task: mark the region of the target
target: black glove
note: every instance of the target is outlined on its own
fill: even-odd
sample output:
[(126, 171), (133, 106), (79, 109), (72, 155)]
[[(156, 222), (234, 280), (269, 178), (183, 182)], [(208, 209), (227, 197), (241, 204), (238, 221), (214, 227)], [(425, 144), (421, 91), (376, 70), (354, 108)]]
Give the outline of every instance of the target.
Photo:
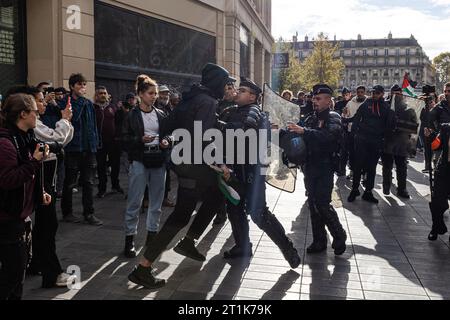
[(260, 111), (256, 108), (252, 107), (247, 115), (247, 116), (243, 121), (243, 123), (246, 129), (251, 129), (249, 128), (255, 129), (259, 129), (259, 127), (261, 119), (261, 115)]

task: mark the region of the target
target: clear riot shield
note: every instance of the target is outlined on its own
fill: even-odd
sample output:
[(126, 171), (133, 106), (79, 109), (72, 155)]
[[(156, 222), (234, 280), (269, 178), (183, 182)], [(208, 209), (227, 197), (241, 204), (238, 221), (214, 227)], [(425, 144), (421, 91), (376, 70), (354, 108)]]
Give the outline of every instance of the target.
[(266, 176), (266, 183), (275, 188), (291, 193), (295, 192), (297, 176), (297, 168), (288, 168), (283, 162), (282, 151), (279, 146), (279, 130), (287, 127), (288, 122), (299, 123), (300, 119), (300, 107), (296, 104), (284, 99), (270, 88), (266, 83), (264, 86), (262, 109), (269, 117), (271, 128), (271, 136), (269, 150), (269, 157), (270, 162), (267, 169)]
[(404, 95), (400, 96), (394, 96), (391, 101), (391, 109), (394, 111), (401, 109), (405, 117), (397, 120), (397, 130), (406, 132), (410, 133), (410, 138), (408, 144), (408, 149), (411, 155), (416, 155), (417, 145), (418, 140), (419, 136), (419, 130), (421, 123), (420, 117), (422, 110), (426, 107), (425, 101), (419, 99)]

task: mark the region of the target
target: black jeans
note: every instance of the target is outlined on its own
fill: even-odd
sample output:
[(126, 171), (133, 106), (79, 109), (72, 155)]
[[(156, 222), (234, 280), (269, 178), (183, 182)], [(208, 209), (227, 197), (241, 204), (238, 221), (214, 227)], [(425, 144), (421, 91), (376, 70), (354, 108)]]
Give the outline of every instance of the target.
[(389, 154), (382, 154), (383, 174), (383, 185), (386, 189), (390, 189), (392, 184), (392, 174), (394, 162), (395, 162), (396, 167), (398, 184), (397, 185), (399, 191), (406, 191), (407, 179), (407, 157), (396, 156)]
[(23, 286), (28, 259), (28, 249), (31, 238), (31, 234), (27, 233), (27, 229), (30, 229), (24, 221), (1, 222), (0, 225), (0, 300), (21, 300), (23, 291)]
[(174, 210), (165, 223), (161, 230), (155, 237), (146, 250), (144, 256), (147, 260), (154, 262), (167, 247), (173, 239), (183, 228), (187, 226), (196, 207), (199, 201), (203, 199), (203, 203), (198, 211), (194, 221), (189, 230), (189, 236), (197, 240), (204, 232), (213, 219), (217, 210), (217, 207), (223, 196), (216, 184), (211, 184), (210, 181), (216, 181), (216, 174), (210, 169), (205, 166), (192, 166), (193, 170), (200, 169), (197, 173), (204, 181), (189, 179), (184, 183), (185, 178), (181, 177), (177, 172), (179, 179), (179, 186), (177, 194), (177, 202)]
[(374, 189), (376, 173), (376, 169), (380, 158), (383, 144), (382, 140), (378, 141), (378, 140), (365, 139), (364, 137), (355, 136), (355, 156), (353, 184), (353, 190), (358, 190), (361, 182), (361, 177), (363, 170), (366, 170), (367, 175), (366, 188), (365, 187), (366, 192), (370, 192)]
[(446, 229), (444, 218), (444, 214), (449, 208), (448, 198), (450, 194), (450, 162), (444, 162), (438, 165), (435, 171), (434, 184), (434, 188), (432, 196), (432, 200), (430, 204), (431, 214), (432, 212), (433, 230), (439, 232)]
[(45, 177), (44, 181), (45, 191), (52, 196), (52, 203), (48, 206), (38, 206), (35, 211), (35, 224), (32, 233), (32, 242), (33, 254), (31, 262), (31, 269), (42, 272), (43, 280), (43, 287), (53, 287), (57, 278), (63, 271), (56, 252), (56, 236), (58, 225), (56, 210), (56, 206), (55, 187), (54, 183), (55, 179), (56, 161), (44, 162)]
[(98, 172), (99, 184), (98, 188), (99, 192), (106, 192), (107, 186), (107, 170), (108, 166), (111, 166), (111, 180), (112, 188), (118, 188), (120, 185), (119, 179), (120, 169), (120, 164), (121, 150), (119, 145), (113, 145), (105, 144), (102, 149), (98, 150), (97, 155), (97, 162), (98, 166), (97, 171)]
[(84, 152), (82, 153), (66, 153), (65, 163), (66, 175), (64, 183), (63, 196), (61, 206), (63, 217), (73, 213), (72, 189), (77, 186), (77, 182), (78, 172), (80, 175), (82, 186), (82, 192), (83, 214), (85, 217), (94, 214), (93, 199), (93, 192), (96, 167), (96, 154), (88, 152)]

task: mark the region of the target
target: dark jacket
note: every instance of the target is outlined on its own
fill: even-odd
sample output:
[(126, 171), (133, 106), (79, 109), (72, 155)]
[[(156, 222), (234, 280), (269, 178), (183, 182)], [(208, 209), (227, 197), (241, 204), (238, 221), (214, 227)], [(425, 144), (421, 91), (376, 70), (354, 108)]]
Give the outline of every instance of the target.
[(101, 144), (98, 149), (103, 149), (103, 146), (112, 145), (115, 141), (115, 137), (117, 136), (116, 127), (116, 119), (115, 119), (117, 111), (116, 107), (110, 104), (103, 108), (97, 104), (94, 104), (95, 112), (96, 112), (97, 130), (101, 138)]
[(450, 106), (448, 101), (447, 100), (443, 100), (434, 108), (430, 112), (429, 118), (429, 122), (430, 128), (434, 130), (435, 132), (439, 132), (441, 128), (441, 125), (445, 123), (450, 123)]
[(34, 138), (32, 131), (25, 133), (16, 128), (11, 130), (0, 128), (0, 222), (15, 220), (23, 220), (31, 215), (36, 204), (42, 203), (42, 192), (37, 192), (40, 179), (40, 162), (32, 158), (37, 142)]
[[(79, 97), (75, 101), (72, 97), (71, 102), (73, 114), (72, 123), (74, 127), (74, 136), (70, 144), (65, 149), (66, 152), (89, 152), (96, 153), (98, 147), (101, 142), (97, 129), (96, 116), (94, 107), (91, 101), (83, 97)], [(65, 109), (67, 102), (67, 97), (59, 103), (60, 109)]]
[(373, 142), (382, 142), (388, 132), (392, 131), (395, 125), (395, 120), (393, 112), (384, 100), (376, 101), (372, 99), (367, 99), (360, 107), (353, 120), (352, 132), (357, 136)]
[(349, 101), (343, 100), (338, 102), (337, 102), (335, 106), (334, 111), (338, 113), (340, 115), (342, 115), (343, 111), (347, 105)]
[(41, 121), (48, 127), (54, 129), (56, 128), (56, 123), (61, 120), (62, 117), (60, 105), (56, 105), (48, 104), (46, 108), (46, 112), (44, 113), (45, 114), (40, 116)]
[[(142, 116), (141, 109), (137, 106), (130, 111), (124, 122), (122, 134), (122, 141), (124, 149), (128, 154), (129, 161), (134, 161), (143, 162), (144, 149), (145, 145), (142, 140), (145, 134), (144, 128), (144, 124)], [(164, 112), (156, 108), (152, 111), (157, 113), (159, 124), (159, 131), (160, 141), (164, 139), (170, 140), (169, 136), (171, 133), (168, 123), (168, 118)], [(167, 149), (162, 151), (167, 155), (169, 151)]]
[(339, 114), (328, 109), (320, 113), (315, 112), (308, 117), (305, 122), (305, 132), (303, 137), (307, 147), (307, 162), (305, 166), (305, 170), (323, 165), (332, 165), (337, 153), (339, 149), (339, 144), (342, 134), (342, 125), (341, 118)]
[(418, 129), (419, 125), (416, 113), (413, 109), (407, 109), (407, 106), (399, 104), (395, 112), (395, 118), (396, 124), (395, 129), (391, 134), (387, 133), (385, 144), (384, 153), (402, 157), (407, 157), (416, 146), (411, 146), (411, 135), (415, 135), (418, 133)]

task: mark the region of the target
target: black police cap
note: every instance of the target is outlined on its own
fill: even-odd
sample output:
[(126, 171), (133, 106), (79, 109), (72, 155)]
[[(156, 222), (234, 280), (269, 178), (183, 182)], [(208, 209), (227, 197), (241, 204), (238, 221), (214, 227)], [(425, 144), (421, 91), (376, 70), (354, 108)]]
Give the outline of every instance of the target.
[(429, 85), (425, 85), (424, 87), (423, 85), (423, 90), (422, 90), (424, 94), (430, 95), (431, 94), (436, 93), (436, 87), (434, 86)]
[(380, 85), (377, 85), (372, 88), (372, 92), (375, 92), (384, 93), (385, 91), (384, 87)]
[(342, 90), (342, 94), (344, 95), (352, 92), (347, 88), (345, 86)]
[(313, 95), (326, 94), (332, 95), (333, 94), (333, 90), (328, 85), (324, 84), (318, 84), (313, 87)]
[(259, 95), (262, 93), (262, 89), (255, 83), (249, 79), (245, 78), (246, 77), (241, 77), (240, 84), (241, 87), (247, 87), (251, 89), (253, 91), (258, 95)]
[(390, 90), (391, 90), (391, 92), (403, 91), (402, 90), (402, 88), (397, 84), (396, 84), (392, 86)]

